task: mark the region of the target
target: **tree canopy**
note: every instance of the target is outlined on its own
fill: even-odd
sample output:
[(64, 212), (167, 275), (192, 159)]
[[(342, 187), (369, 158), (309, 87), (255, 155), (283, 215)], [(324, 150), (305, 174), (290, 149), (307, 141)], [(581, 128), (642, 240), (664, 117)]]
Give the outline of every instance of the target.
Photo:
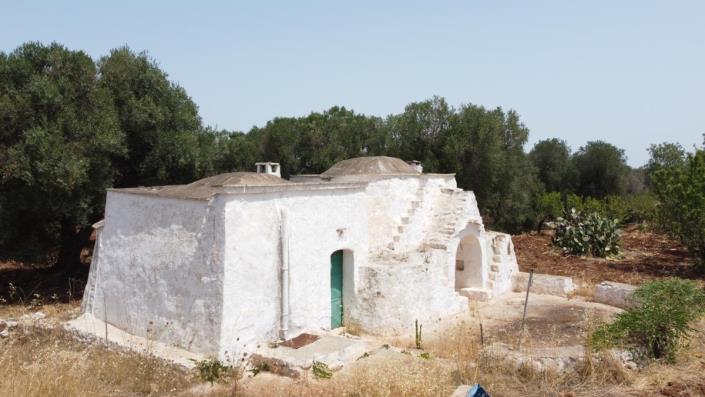
[(59, 44), (26, 43), (9, 54), (0, 53), (0, 200), (0, 249), (5, 255), (25, 260), (41, 261), (57, 252), (55, 263), (64, 266), (75, 264), (92, 230), (90, 225), (102, 217), (106, 189), (110, 187), (184, 183), (214, 172), (213, 164), (217, 155), (216, 136), (203, 129), (196, 106), (182, 88), (170, 82), (167, 77), (146, 54), (136, 54), (127, 48), (116, 49), (97, 63), (82, 51), (72, 51)]
[(603, 141), (591, 141), (579, 149), (573, 156), (573, 163), (577, 173), (577, 192), (583, 196), (602, 198), (612, 195), (622, 195), (626, 190), (626, 177), (629, 169), (626, 163), (626, 158), (623, 150)]
[[(658, 164), (651, 176), (651, 182), (654, 190), (660, 201), (659, 218), (662, 227), (679, 239), (701, 261), (701, 267), (705, 270), (705, 147), (696, 149), (693, 153), (686, 153), (678, 150), (680, 146), (672, 144), (661, 144), (655, 148), (666, 149), (668, 153), (668, 161), (664, 161), (663, 150), (652, 150), (652, 164)], [(677, 152), (681, 153), (680, 157), (676, 156)]]
[[(622, 150), (602, 141), (589, 142), (572, 155), (565, 141), (549, 139), (538, 142), (528, 155), (524, 150), (530, 132), (516, 111), (467, 103), (455, 108), (440, 96), (408, 104), (401, 113), (381, 117), (364, 115), (339, 105), (300, 117), (278, 117), (247, 132), (216, 130), (203, 125), (196, 105), (183, 88), (173, 82), (147, 53), (137, 53), (124, 46), (95, 61), (82, 51), (72, 51), (59, 44), (26, 43), (10, 53), (0, 53), (0, 253), (9, 258), (28, 260), (52, 260), (65, 266), (75, 263), (90, 233), (90, 225), (102, 217), (106, 188), (187, 183), (205, 176), (223, 172), (251, 170), (255, 161), (273, 161), (281, 163), (282, 176), (323, 172), (338, 161), (358, 156), (383, 155), (421, 161), (426, 172), (454, 173), (459, 187), (473, 191), (488, 227), (516, 233), (554, 216), (559, 202), (576, 193), (583, 197), (602, 197), (643, 191), (644, 175), (656, 175), (656, 170), (685, 162), (683, 149), (675, 145), (652, 146), (652, 162), (643, 170), (629, 169)], [(547, 203), (545, 192), (558, 192)]]
[(116, 162), (119, 173), (115, 185), (119, 187), (143, 185), (186, 183), (212, 172), (212, 155), (207, 155), (213, 140), (212, 134), (204, 134), (197, 107), (181, 87), (169, 81), (167, 76), (146, 53), (136, 54), (125, 46), (111, 51), (109, 55), (100, 59), (98, 63), (98, 85), (109, 93), (119, 120), (119, 128), (125, 136), (125, 155)]
[(547, 191), (554, 192), (565, 192), (570, 190), (572, 186), (572, 180), (575, 176), (573, 165), (571, 161), (571, 150), (565, 141), (555, 138), (538, 141), (534, 146), (529, 154), (529, 157), (537, 169), (539, 179)]

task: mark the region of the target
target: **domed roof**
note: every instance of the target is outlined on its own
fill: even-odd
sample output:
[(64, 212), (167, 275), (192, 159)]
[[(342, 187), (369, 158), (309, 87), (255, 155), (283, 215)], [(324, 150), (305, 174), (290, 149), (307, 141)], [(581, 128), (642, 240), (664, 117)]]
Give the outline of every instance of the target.
[(251, 172), (235, 172), (231, 173), (226, 173), (200, 179), (189, 184), (119, 189), (120, 190), (134, 193), (155, 195), (164, 197), (198, 199), (207, 199), (216, 194), (228, 192), (227, 188), (232, 187), (245, 187), (283, 185), (292, 184), (292, 182), (283, 179), (274, 175)]
[(324, 178), (330, 178), (349, 175), (375, 175), (398, 174), (420, 174), (415, 169), (404, 161), (398, 158), (383, 156), (372, 156), (368, 157), (361, 157), (344, 160), (337, 163), (325, 172), (320, 175)]
[(246, 186), (262, 186), (282, 184), (289, 184), (290, 182), (277, 176), (269, 174), (252, 172), (234, 172), (230, 173), (224, 173), (201, 179), (184, 186), (185, 187), (197, 188), (204, 187), (223, 187)]

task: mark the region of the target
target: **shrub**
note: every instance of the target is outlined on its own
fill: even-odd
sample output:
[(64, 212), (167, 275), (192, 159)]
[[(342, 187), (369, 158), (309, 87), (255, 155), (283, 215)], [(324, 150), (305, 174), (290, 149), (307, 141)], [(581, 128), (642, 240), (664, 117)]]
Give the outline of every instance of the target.
[(619, 237), (618, 220), (605, 217), (596, 213), (591, 213), (585, 217), (581, 212), (571, 209), (564, 218), (558, 218), (558, 226), (552, 242), (566, 254), (579, 255), (591, 254), (598, 257), (603, 257), (619, 254)]
[(231, 370), (231, 367), (223, 364), (218, 360), (214, 358), (209, 359), (197, 361), (192, 359), (201, 378), (204, 381), (210, 382), (211, 385), (220, 379)]
[(332, 371), (326, 363), (318, 361), (314, 361), (312, 367), (313, 374), (316, 378), (321, 379), (330, 379), (333, 375)]
[(662, 167), (653, 173), (651, 180), (652, 185), (660, 202), (658, 213), (660, 226), (680, 240), (701, 263), (701, 268), (705, 270), (705, 150), (696, 150), (694, 154), (689, 154), (682, 163)]
[(598, 328), (592, 335), (593, 346), (597, 349), (616, 347), (628, 348), (637, 358), (664, 359), (670, 362), (674, 361), (676, 352), (692, 334), (693, 328), (689, 325), (705, 313), (705, 294), (693, 281), (674, 278), (649, 282), (638, 288), (634, 293), (635, 307), (618, 314), (615, 320)]
[(656, 197), (649, 193), (633, 195), (624, 197), (625, 202), (626, 212), (623, 219), (623, 223), (652, 223), (656, 220), (657, 206), (658, 203)]
[(603, 216), (607, 216), (607, 209), (606, 198), (604, 200), (592, 197), (585, 197), (583, 201), (582, 207), (580, 208), (580, 212), (587, 214), (595, 213)]
[(581, 197), (573, 193), (571, 193), (566, 196), (565, 201), (565, 209), (568, 211), (572, 210), (570, 209), (575, 209), (577, 211), (582, 212), (583, 206), (583, 201)]
[(560, 217), (563, 212), (563, 204), (560, 192), (549, 192), (541, 194), (538, 198), (537, 206), (538, 208), (538, 219), (537, 232), (540, 233), (545, 222), (550, 220), (554, 220)]

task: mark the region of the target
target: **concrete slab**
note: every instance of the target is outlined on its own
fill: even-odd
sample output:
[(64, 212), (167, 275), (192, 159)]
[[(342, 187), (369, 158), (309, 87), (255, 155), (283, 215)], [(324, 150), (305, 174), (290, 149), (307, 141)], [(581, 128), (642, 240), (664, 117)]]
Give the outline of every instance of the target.
[(330, 368), (334, 370), (361, 357), (364, 353), (379, 347), (371, 342), (356, 338), (323, 333), (318, 333), (319, 339), (297, 349), (283, 346), (262, 348), (250, 358), (251, 365), (258, 367), (266, 364), (267, 369), (271, 372), (290, 377), (299, 377), (302, 372), (312, 366), (314, 361), (324, 362)]
[[(88, 314), (85, 314), (75, 319), (64, 323), (65, 328), (76, 333), (81, 337), (94, 341), (111, 343), (121, 347), (136, 351), (140, 353), (150, 355), (190, 368), (195, 366), (194, 361), (199, 361), (207, 358), (204, 355), (193, 353), (177, 347), (168, 345), (154, 340), (130, 334)], [(96, 335), (104, 335), (102, 338)]]

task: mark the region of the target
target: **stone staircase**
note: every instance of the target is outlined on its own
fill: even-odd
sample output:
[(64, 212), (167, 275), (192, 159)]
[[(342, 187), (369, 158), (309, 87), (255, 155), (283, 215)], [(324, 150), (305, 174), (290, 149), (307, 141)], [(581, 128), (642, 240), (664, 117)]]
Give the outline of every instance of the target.
[(462, 219), (467, 205), (468, 195), (462, 189), (454, 188), (445, 188), (441, 190), (441, 195), (438, 200), (436, 213), (429, 229), (429, 233), (424, 245), (425, 248), (438, 249), (446, 250), (448, 247), (448, 242), (456, 231), (458, 224), (458, 220)]
[(423, 204), (423, 184), (417, 190), (415, 197), (409, 204), (409, 207), (405, 215), (401, 217), (400, 222), (395, 228), (393, 232), (392, 239), (387, 245), (388, 249), (396, 252), (400, 250), (402, 241), (405, 233), (413, 222), (417, 221), (417, 219), (422, 213), (421, 208)]

